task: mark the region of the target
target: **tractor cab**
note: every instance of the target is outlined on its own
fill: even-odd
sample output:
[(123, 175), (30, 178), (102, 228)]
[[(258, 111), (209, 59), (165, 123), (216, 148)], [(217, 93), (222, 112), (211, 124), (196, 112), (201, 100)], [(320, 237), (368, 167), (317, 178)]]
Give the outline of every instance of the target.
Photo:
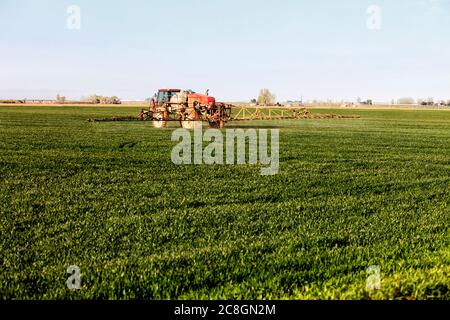
[[(206, 91), (206, 94), (198, 94), (191, 90), (171, 89), (159, 89), (151, 100), (147, 117), (152, 119), (154, 126), (158, 128), (162, 128), (166, 127), (169, 121), (179, 121), (183, 128), (191, 129), (195, 128), (202, 121), (208, 121), (211, 128), (223, 128), (226, 122), (230, 120), (231, 116), (231, 107), (223, 103), (217, 103), (214, 97), (209, 96), (209, 90)], [(143, 112), (141, 118), (146, 118)]]
[(158, 104), (168, 102), (170, 102), (171, 98), (175, 95), (181, 92), (181, 90), (179, 89), (160, 89), (157, 94), (155, 99)]

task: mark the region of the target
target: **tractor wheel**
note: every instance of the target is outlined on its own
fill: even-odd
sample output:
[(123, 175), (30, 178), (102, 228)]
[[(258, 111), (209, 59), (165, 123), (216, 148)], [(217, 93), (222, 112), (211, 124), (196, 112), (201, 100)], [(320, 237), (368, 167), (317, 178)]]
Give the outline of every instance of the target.
[(202, 121), (190, 120), (182, 120), (181, 123), (181, 127), (185, 129), (198, 129), (202, 127)]
[(156, 128), (165, 128), (167, 127), (168, 121), (160, 120), (153, 120), (153, 127)]
[(168, 122), (169, 116), (167, 112), (163, 112), (165, 113), (162, 113), (154, 115), (153, 126), (156, 128), (166, 128), (168, 124)]
[(194, 109), (187, 110), (183, 120), (180, 120), (181, 126), (182, 128), (189, 129), (194, 129), (201, 128), (202, 124), (201, 115), (193, 108)]
[(209, 127), (212, 128), (223, 129), (225, 126), (225, 121), (221, 120), (217, 122), (209, 122)]

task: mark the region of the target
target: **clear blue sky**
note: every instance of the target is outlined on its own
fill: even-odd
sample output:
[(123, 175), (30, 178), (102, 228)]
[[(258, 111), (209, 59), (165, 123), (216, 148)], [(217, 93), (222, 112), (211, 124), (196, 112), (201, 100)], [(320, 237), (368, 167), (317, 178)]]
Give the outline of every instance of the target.
[[(246, 100), (257, 96), (259, 89), (266, 87), (276, 93), (279, 101), (303, 98), (308, 99), (354, 99), (358, 97), (389, 101), (394, 98), (409, 96), (417, 98), (450, 98), (450, 0), (277, 0), (172, 0), (166, 1), (130, 0), (126, 1), (86, 0), (0, 0), (0, 97), (7, 98), (37, 97), (52, 98), (58, 93), (74, 99), (91, 94), (117, 95), (124, 99), (141, 99), (151, 96), (158, 87), (174, 87), (189, 88), (202, 92), (209, 88), (214, 96), (223, 100)], [(81, 10), (81, 29), (77, 31), (66, 28), (68, 5), (78, 5)], [(368, 5), (378, 5), (381, 9), (381, 29), (377, 31), (367, 29)]]

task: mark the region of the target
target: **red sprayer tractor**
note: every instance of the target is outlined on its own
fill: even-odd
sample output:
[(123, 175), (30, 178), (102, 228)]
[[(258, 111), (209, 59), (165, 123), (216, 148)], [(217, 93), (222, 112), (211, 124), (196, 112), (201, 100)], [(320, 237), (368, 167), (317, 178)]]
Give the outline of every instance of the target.
[(210, 128), (224, 128), (227, 122), (234, 121), (288, 120), (303, 119), (346, 118), (358, 118), (360, 116), (310, 113), (308, 109), (304, 108), (301, 110), (295, 108), (265, 107), (256, 106), (252, 107), (243, 106), (239, 107), (216, 101), (214, 97), (209, 96), (208, 91), (204, 94), (199, 94), (190, 90), (172, 89), (160, 89), (151, 100), (147, 110), (142, 109), (138, 117), (133, 116), (125, 117), (117, 117), (102, 119), (88, 119), (92, 122), (125, 121), (151, 121), (156, 128), (163, 128), (167, 127), (169, 122), (179, 122), (182, 127), (188, 129), (194, 129), (202, 126), (202, 122), (208, 122)]
[(231, 106), (220, 102), (216, 102), (215, 98), (208, 95), (208, 93), (204, 94), (199, 94), (189, 90), (171, 89), (160, 89), (151, 101), (148, 111), (142, 110), (140, 116), (141, 120), (151, 120), (155, 128), (162, 128), (166, 127), (169, 121), (178, 121), (183, 128), (192, 129), (200, 125), (202, 121), (208, 122), (211, 128), (223, 128), (227, 122), (231, 119)]

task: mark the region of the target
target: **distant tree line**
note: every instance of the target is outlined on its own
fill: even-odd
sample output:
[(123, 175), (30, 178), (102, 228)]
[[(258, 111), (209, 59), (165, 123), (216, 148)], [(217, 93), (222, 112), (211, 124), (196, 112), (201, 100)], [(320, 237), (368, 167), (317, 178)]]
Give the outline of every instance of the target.
[[(81, 98), (81, 102), (95, 104), (121, 104), (121, 100), (116, 96), (102, 96), (95, 94), (85, 98)], [(62, 104), (66, 103), (67, 101), (66, 97), (59, 94), (57, 94), (56, 98), (56, 102)], [(70, 102), (76, 103), (76, 101), (72, 101)]]
[(411, 97), (407, 97), (405, 98), (401, 98), (397, 100), (398, 105), (399, 104), (408, 105), (421, 105), (426, 106), (426, 105), (430, 106), (437, 105), (446, 106), (450, 106), (450, 100), (446, 100), (434, 101), (436, 100), (432, 97), (428, 97), (427, 99), (419, 99), (415, 100), (415, 99)]
[(92, 95), (87, 98), (82, 99), (82, 101), (89, 102), (95, 104), (121, 104), (121, 100), (116, 96), (102, 96), (94, 94), (95, 95)]

